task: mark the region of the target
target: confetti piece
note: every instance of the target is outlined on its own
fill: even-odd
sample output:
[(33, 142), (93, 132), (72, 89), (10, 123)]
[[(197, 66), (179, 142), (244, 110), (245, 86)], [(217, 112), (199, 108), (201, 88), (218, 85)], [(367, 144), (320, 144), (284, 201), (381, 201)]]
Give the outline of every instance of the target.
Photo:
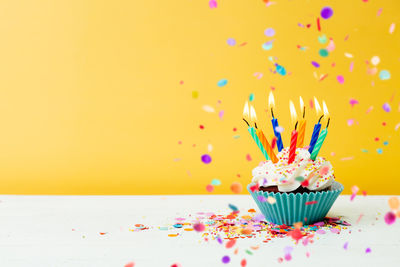
[(253, 101), (255, 97), (254, 93), (251, 93), (249, 96), (249, 101), (252, 102)]
[(199, 95), (198, 91), (192, 91), (192, 98), (197, 99)]
[(235, 205), (231, 204), (228, 204), (229, 208), (234, 211), (238, 211), (238, 209)]
[(203, 163), (207, 164), (211, 163), (212, 160), (210, 155), (206, 154), (205, 154), (201, 156), (201, 159)]
[(343, 247), (346, 251), (348, 248), (348, 242), (344, 242), (346, 243), (343, 245)]
[(291, 246), (286, 246), (283, 251), (284, 251), (285, 256), (287, 254), (291, 254), (292, 253), (294, 248)]
[(273, 45), (273, 41), (267, 41), (269, 42), (265, 42), (262, 46), (263, 49), (267, 51), (271, 49), (272, 49)]
[(220, 87), (221, 87), (225, 86), (228, 82), (228, 80), (226, 79), (222, 79), (218, 81), (217, 85)]
[(379, 148), (376, 150), (378, 154), (382, 154), (383, 152), (384, 151), (380, 148)]
[(391, 107), (389, 103), (384, 103), (382, 107), (385, 112), (390, 112), (391, 111)]
[(209, 6), (211, 9), (216, 8), (217, 8), (217, 1), (215, 0), (210, 0), (209, 2)]
[(263, 76), (263, 74), (258, 72), (254, 73), (253, 76), (255, 76), (257, 79), (261, 79)]
[(275, 127), (275, 131), (279, 133), (283, 133), (284, 129), (284, 128), (280, 126), (276, 126), (278, 127)]
[(319, 171), (319, 175), (322, 176), (326, 175), (329, 171), (330, 169), (331, 168), (327, 165), (323, 166), (322, 166)]
[(353, 55), (349, 53), (344, 53), (344, 55), (348, 58), (353, 58)]
[(278, 64), (276, 64), (276, 72), (281, 75), (284, 76), (286, 75), (286, 71), (284, 67)]
[(341, 231), (337, 228), (330, 228), (330, 231), (335, 234), (339, 234), (340, 232)]
[(358, 224), (364, 215), (365, 214), (360, 214), (356, 222), (356, 224)]
[(386, 224), (390, 225), (394, 223), (396, 220), (396, 215), (392, 212), (387, 212), (384, 218), (384, 219), (386, 223)]
[(352, 160), (354, 159), (354, 156), (349, 156), (351, 157), (344, 157), (339, 160), (345, 161)]
[(351, 62), (349, 67), (349, 71), (352, 72), (354, 67), (354, 62)]
[(236, 243), (236, 239), (231, 239), (233, 240), (229, 240), (226, 244), (225, 247), (228, 249), (233, 247)]
[(269, 37), (273, 37), (275, 34), (275, 30), (273, 28), (269, 28), (265, 30), (264, 33), (265, 35)]
[(386, 80), (390, 79), (391, 76), (389, 71), (385, 70), (381, 70), (379, 74), (379, 78), (382, 80)]
[(246, 157), (247, 162), (248, 161), (252, 161), (252, 158), (250, 154), (247, 154)]
[(233, 38), (228, 38), (227, 40), (227, 44), (230, 46), (235, 46), (236, 44), (236, 40)]
[(242, 192), (242, 185), (238, 182), (234, 182), (232, 183), (230, 188), (233, 193), (238, 194)]
[(365, 253), (371, 253), (371, 249), (370, 248), (366, 248)]
[(213, 185), (207, 185), (206, 188), (207, 191), (211, 193), (212, 191), (213, 193), (214, 189)]
[(315, 62), (316, 61), (311, 61), (311, 63), (314, 67), (319, 68), (320, 67), (319, 63)]
[(250, 187), (250, 190), (253, 192), (258, 189), (258, 186), (256, 185), (254, 185)]
[(315, 232), (318, 234), (326, 234), (326, 232), (322, 229), (320, 229)]
[(398, 123), (395, 127), (395, 131), (397, 131), (400, 127), (400, 123)]
[(360, 150), (364, 153), (368, 153), (368, 150), (364, 149), (362, 149)]
[(135, 263), (134, 265), (134, 262), (130, 262), (126, 264), (125, 263), (124, 267), (134, 267)]
[(359, 101), (355, 99), (350, 99), (349, 102), (352, 107), (354, 107), (354, 105), (359, 104)]
[(170, 266), (172, 267), (181, 267), (183, 266), (179, 263), (174, 263), (174, 264)]
[(319, 55), (322, 57), (326, 57), (330, 54), (329, 53), (327, 49), (320, 49), (319, 51)]
[(205, 105), (202, 107), (204, 111), (211, 113), (215, 112), (215, 109), (212, 107), (208, 105)]
[(392, 23), (389, 28), (389, 33), (392, 34), (394, 32), (395, 28), (395, 23)]
[(337, 77), (337, 81), (341, 84), (345, 83), (344, 82), (344, 77), (342, 75), (338, 75)]
[(372, 111), (374, 107), (372, 106), (371, 106), (367, 109), (366, 114), (368, 114)]
[(326, 49), (328, 52), (331, 52), (335, 50), (335, 44), (333, 40), (331, 39), (330, 38), (328, 45)]
[(198, 232), (203, 232), (205, 229), (205, 225), (201, 223), (197, 223), (193, 225), (193, 229)]
[(183, 225), (179, 223), (178, 224), (174, 224), (173, 227), (176, 228), (182, 228)]
[(223, 119), (224, 114), (224, 110), (221, 110), (218, 115), (221, 120)]
[(384, 9), (380, 8), (377, 13), (377, 16), (380, 16), (383, 10)]
[(395, 196), (391, 197), (390, 197), (388, 201), (389, 205), (389, 206), (392, 210), (396, 210), (399, 209), (400, 205), (400, 201), (399, 201), (398, 197), (393, 197)]
[(326, 35), (321, 35), (323, 36), (318, 36), (318, 39), (319, 43), (324, 44), (326, 43), (328, 39), (327, 39)]
[(371, 63), (375, 66), (379, 64), (380, 62), (380, 58), (377, 56), (373, 56), (371, 59)]
[(311, 205), (316, 204), (319, 202), (317, 201), (308, 201), (310, 202), (306, 202), (305, 205)]
[(211, 181), (211, 185), (217, 186), (221, 185), (221, 181), (218, 179), (214, 179)]
[(321, 30), (320, 18), (318, 16), (317, 21), (317, 27), (318, 31), (322, 31)]
[(176, 237), (180, 234), (168, 234), (169, 237)]
[(388, 141), (384, 141), (383, 144), (384, 145), (386, 146), (390, 143)]
[(265, 202), (266, 200), (266, 198), (262, 195), (258, 195), (257, 198), (260, 202)]
[(246, 259), (243, 259), (240, 264), (241, 264), (241, 267), (245, 267), (247, 264), (247, 263)]
[(328, 19), (333, 15), (333, 11), (331, 7), (327, 6), (327, 7), (322, 8), (321, 13), (320, 13), (322, 18), (324, 19)]

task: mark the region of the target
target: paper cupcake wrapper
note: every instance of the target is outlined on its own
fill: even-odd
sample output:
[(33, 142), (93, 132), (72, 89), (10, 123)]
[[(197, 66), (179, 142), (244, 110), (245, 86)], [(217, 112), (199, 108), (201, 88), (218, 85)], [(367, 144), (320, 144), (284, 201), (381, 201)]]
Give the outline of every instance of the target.
[[(307, 193), (282, 193), (266, 192), (255, 190), (257, 191), (252, 192), (249, 187), (256, 185), (253, 183), (248, 185), (247, 188), (267, 221), (280, 225), (284, 224), (287, 225), (292, 225), (297, 222), (301, 222), (305, 225), (312, 224), (321, 220), (325, 217), (335, 201), (344, 188), (343, 185), (335, 181), (332, 183), (331, 188), (327, 191), (319, 192), (319, 191)], [(275, 204), (270, 204), (267, 200), (269, 196), (276, 200)]]

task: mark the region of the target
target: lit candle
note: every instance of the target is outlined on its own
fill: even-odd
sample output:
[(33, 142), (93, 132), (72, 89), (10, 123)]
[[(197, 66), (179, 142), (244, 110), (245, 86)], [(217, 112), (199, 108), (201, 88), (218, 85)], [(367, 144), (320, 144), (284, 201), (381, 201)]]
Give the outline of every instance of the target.
[(267, 160), (269, 160), (269, 157), (263, 146), (256, 133), (256, 129), (255, 128), (250, 126), (249, 121), (249, 107), (247, 102), (246, 101), (244, 108), (243, 115), (243, 119), (246, 123), (248, 126), (248, 130), (257, 145)]
[[(311, 154), (318, 139), (318, 137), (321, 127), (320, 121), (324, 115), (322, 115), (319, 119), (317, 123), (315, 124), (311, 139), (309, 147), (309, 153)], [(321, 111), (320, 105), (319, 104), (316, 98), (314, 96), (314, 102), (317, 116), (319, 116)]]
[(298, 138), (297, 126), (298, 122), (297, 121), (297, 116), (296, 111), (294, 105), (292, 101), (290, 101), (290, 109), (291, 117), (293, 121), (296, 121), (294, 130), (293, 131), (291, 135), (291, 140), (289, 152), (288, 164), (290, 164), (294, 161), (295, 157), (296, 150), (297, 136)]
[(273, 109), (275, 105), (274, 101), (274, 97), (272, 92), (270, 92), (269, 97), (269, 107), (271, 110), (272, 120), (271, 120), (275, 137), (277, 138), (277, 146), (279, 153), (283, 148), (283, 144), (280, 132), (277, 131), (277, 127), (279, 127), (278, 121), (274, 116), (274, 114)]
[(303, 147), (305, 132), (306, 125), (305, 114), (305, 106), (302, 98), (300, 95), (300, 109), (303, 113), (302, 115), (302, 119), (299, 120), (299, 128), (297, 142), (297, 147)]
[(326, 128), (322, 130), (320, 134), (313, 150), (310, 158), (313, 160), (315, 160), (320, 150), (328, 132), (328, 128), (330, 120), (329, 113), (326, 105), (324, 101), (323, 104), (324, 115), (327, 119), (328, 117)]
[(254, 122), (256, 130), (256, 133), (264, 148), (273, 163), (277, 163), (278, 161), (278, 159), (268, 141), (263, 133), (261, 129), (258, 129), (256, 121), (257, 121), (256, 113), (252, 105), (250, 108), (250, 113), (251, 121)]

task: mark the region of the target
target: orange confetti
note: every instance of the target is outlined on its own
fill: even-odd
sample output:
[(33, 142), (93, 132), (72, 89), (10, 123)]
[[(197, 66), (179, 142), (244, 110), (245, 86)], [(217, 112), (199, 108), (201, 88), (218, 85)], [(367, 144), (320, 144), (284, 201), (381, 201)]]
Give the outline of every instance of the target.
[(240, 194), (241, 193), (243, 189), (241, 183), (237, 182), (234, 182), (232, 183), (230, 188), (232, 192), (236, 194)]
[(234, 239), (232, 240), (230, 240), (227, 242), (225, 247), (229, 249), (230, 248), (231, 248), (236, 244), (236, 240)]
[(168, 234), (169, 237), (175, 237), (179, 235), (180, 234)]
[(252, 233), (252, 229), (248, 228), (243, 229), (241, 230), (241, 234), (246, 235), (250, 235)]
[(252, 213), (257, 212), (253, 209), (249, 209), (248, 212)]
[(396, 197), (390, 197), (388, 201), (389, 205), (392, 210), (396, 210), (399, 209), (400, 203), (399, 199)]
[(184, 231), (193, 231), (195, 229), (189, 228), (185, 228)]

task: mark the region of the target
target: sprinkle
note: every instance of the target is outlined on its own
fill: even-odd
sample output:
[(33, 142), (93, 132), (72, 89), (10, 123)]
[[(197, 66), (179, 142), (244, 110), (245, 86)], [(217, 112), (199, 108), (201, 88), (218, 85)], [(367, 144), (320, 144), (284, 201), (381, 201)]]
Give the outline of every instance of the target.
[(228, 80), (226, 79), (222, 79), (218, 81), (217, 85), (220, 87), (221, 87), (225, 86), (228, 82)]
[(384, 103), (382, 107), (385, 112), (390, 112), (391, 111), (391, 107), (389, 103)]
[(215, 109), (212, 107), (208, 105), (205, 105), (202, 107), (204, 111), (211, 113), (215, 112)]
[(176, 228), (182, 228), (183, 225), (179, 223), (178, 224), (174, 224), (173, 227)]
[(337, 81), (341, 84), (345, 83), (344, 82), (344, 77), (342, 75), (338, 75), (337, 77)]
[(344, 55), (348, 58), (353, 58), (353, 55), (349, 53), (344, 53)]
[(265, 30), (264, 33), (265, 35), (269, 37), (273, 37), (275, 34), (275, 30), (273, 28), (269, 28)]
[(322, 18), (324, 19), (328, 19), (333, 15), (333, 11), (331, 7), (328, 6), (323, 8), (322, 9), (320, 13)]
[(238, 211), (238, 209), (235, 205), (231, 204), (228, 204), (229, 208), (234, 211)]
[(354, 67), (354, 62), (351, 62), (350, 64), (349, 71), (352, 72)]
[(306, 202), (305, 205), (312, 205), (318, 203), (318, 201), (308, 201), (310, 202)]
[(230, 257), (226, 255), (226, 256), (223, 257), (222, 260), (223, 263), (226, 264), (230, 262)]
[(238, 194), (242, 192), (242, 185), (238, 182), (234, 182), (232, 183), (230, 188), (233, 193)]
[(253, 101), (255, 97), (254, 93), (251, 93), (249, 96), (249, 101), (252, 102)]
[(320, 64), (314, 61), (311, 61), (311, 63), (314, 67), (319, 68), (320, 66)]
[(394, 223), (396, 220), (396, 216), (393, 212), (389, 211), (391, 212), (387, 212), (384, 218), (384, 219), (386, 223), (386, 224), (390, 225)]
[(236, 44), (236, 40), (233, 38), (228, 38), (227, 40), (227, 44), (230, 46), (235, 46)]
[(236, 239), (231, 239), (233, 240), (229, 240), (226, 244), (225, 247), (228, 249), (233, 247), (236, 243)]
[(209, 2), (209, 6), (211, 9), (216, 8), (217, 8), (217, 1), (215, 0), (210, 0)]
[(392, 23), (389, 28), (389, 33), (392, 34), (394, 32), (395, 28), (395, 23)]
[(286, 75), (286, 71), (284, 67), (280, 65), (276, 64), (276, 72), (281, 75), (284, 76)]
[(374, 107), (372, 106), (371, 106), (367, 109), (366, 114), (368, 114), (372, 111)]
[(379, 74), (379, 78), (382, 80), (386, 80), (390, 79), (391, 75), (389, 71), (387, 70), (381, 70)]
[(207, 154), (205, 154), (201, 156), (201, 159), (203, 163), (208, 164), (212, 161), (211, 156)]
[(205, 225), (201, 223), (197, 223), (193, 225), (193, 229), (198, 232), (203, 232), (205, 229)]
[(217, 186), (221, 185), (221, 181), (218, 179), (214, 179), (211, 181), (211, 185)]
[(318, 16), (317, 21), (317, 27), (318, 31), (321, 31), (320, 20)]
[(207, 191), (211, 193), (212, 191), (213, 193), (214, 189), (213, 185), (207, 185), (206, 188)]
[(370, 248), (366, 248), (365, 253), (370, 253), (371, 251), (371, 249)]

